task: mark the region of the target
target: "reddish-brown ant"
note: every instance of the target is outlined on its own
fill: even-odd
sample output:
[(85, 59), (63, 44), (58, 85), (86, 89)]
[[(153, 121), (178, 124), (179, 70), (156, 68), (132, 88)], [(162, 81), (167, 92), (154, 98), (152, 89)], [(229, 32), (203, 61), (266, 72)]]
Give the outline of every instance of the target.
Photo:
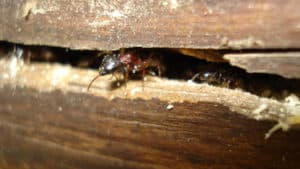
[(160, 63), (160, 58), (157, 56), (153, 55), (153, 53), (145, 51), (144, 52), (139, 50), (130, 50), (126, 51), (122, 49), (120, 53), (116, 53), (105, 55), (100, 66), (99, 67), (99, 74), (95, 77), (92, 80), (89, 84), (87, 90), (88, 88), (88, 91), (92, 84), (98, 77), (119, 71), (123, 73), (125, 85), (128, 80), (130, 75), (132, 75), (141, 74), (143, 79), (149, 68), (153, 68), (157, 69), (158, 76), (161, 76), (164, 70), (163, 69)]

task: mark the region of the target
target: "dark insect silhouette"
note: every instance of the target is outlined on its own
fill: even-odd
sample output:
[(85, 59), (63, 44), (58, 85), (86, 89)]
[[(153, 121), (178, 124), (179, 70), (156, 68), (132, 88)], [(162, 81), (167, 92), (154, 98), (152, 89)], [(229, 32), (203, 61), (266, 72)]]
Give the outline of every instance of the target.
[(201, 65), (197, 70), (198, 73), (193, 76), (191, 80), (194, 81), (201, 82), (205, 82), (209, 84), (230, 88), (243, 88), (244, 86), (244, 82), (243, 78), (242, 78), (245, 73), (241, 70), (232, 68), (226, 65), (210, 63), (206, 63), (205, 65)]
[(161, 76), (164, 71), (164, 69), (161, 64), (161, 57), (151, 52), (136, 50), (130, 50), (126, 51), (122, 50), (120, 53), (116, 53), (105, 55), (100, 66), (99, 67), (99, 74), (95, 77), (92, 80), (89, 84), (87, 90), (88, 88), (88, 91), (92, 84), (98, 77), (112, 73), (118, 72), (122, 72), (124, 77), (124, 81), (126, 85), (126, 83), (131, 75), (141, 75), (142, 79), (146, 74), (147, 72), (151, 70), (156, 69), (158, 76)]

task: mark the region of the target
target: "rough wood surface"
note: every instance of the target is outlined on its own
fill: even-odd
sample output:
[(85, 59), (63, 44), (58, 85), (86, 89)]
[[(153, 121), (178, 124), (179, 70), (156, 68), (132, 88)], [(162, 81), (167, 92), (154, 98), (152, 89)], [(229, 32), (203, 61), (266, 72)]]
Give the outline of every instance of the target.
[(300, 44), (299, 40), (300, 36), (300, 15), (299, 11), (300, 5), (300, 0), (262, 0), (258, 1), (248, 0), (239, 1), (235, 0), (228, 1), (210, 0), (195, 1), (189, 0), (166, 0), (162, 1), (128, 0), (114, 0), (110, 1), (94, 0), (73, 1), (61, 0), (2, 0), (0, 3), (0, 39), (15, 42), (29, 44), (38, 44), (60, 46), (81, 49), (97, 49), (108, 50), (129, 47), (135, 47), (139, 46), (146, 47), (192, 48), (299, 48)]
[(279, 132), (266, 141), (263, 136), (273, 124), (269, 122), (252, 120), (232, 112), (227, 108), (219, 104), (203, 102), (193, 103), (173, 103), (174, 108), (170, 110), (166, 109), (167, 102), (156, 99), (147, 100), (137, 99), (130, 100), (126, 99), (117, 99), (109, 100), (103, 97), (93, 96), (89, 94), (62, 91), (42, 92), (24, 87), (1, 86), (0, 91), (0, 169), (18, 168), (22, 169), (29, 168), (79, 168), (169, 168), (196, 168), (219, 169), (234, 168), (238, 169), (249, 168), (257, 168), (288, 169), (300, 167), (299, 158), (300, 154), (299, 131), (291, 131), (287, 133)]
[(224, 58), (228, 60), (232, 65), (237, 66), (244, 69), (248, 72), (253, 73), (264, 73), (275, 74), (280, 75), (287, 78), (300, 78), (300, 52), (280, 52), (282, 53), (276, 52), (278, 53), (253, 53), (249, 54), (245, 53), (235, 54), (228, 54), (224, 55)]
[(43, 63), (32, 63), (28, 64), (16, 57), (0, 59), (0, 168), (50, 168), (170, 168), (217, 168), (275, 168), (286, 169), (299, 167), (298, 158), (300, 154), (299, 130), (291, 130), (287, 133), (277, 132), (268, 140), (264, 139), (265, 135), (275, 124), (267, 120), (277, 120), (282, 121), (300, 111), (288, 107), (286, 103), (270, 99), (262, 98), (241, 91), (209, 86), (205, 84), (196, 84), (189, 82), (147, 77), (146, 82), (136, 81), (129, 81), (126, 86), (114, 89), (110, 89), (111, 76), (103, 76), (96, 81), (89, 92), (86, 91), (89, 82), (98, 72), (94, 70), (78, 69), (66, 65)]
[(258, 120), (266, 119), (269, 120), (283, 120), (295, 114), (294, 112), (300, 113), (300, 107), (296, 107), (292, 110), (289, 103), (281, 102), (273, 99), (263, 98), (257, 96), (237, 89), (235, 90), (213, 86), (206, 84), (198, 84), (188, 81), (183, 81), (164, 79), (148, 76), (144, 83), (138, 79), (138, 81), (130, 80), (127, 84), (117, 88), (113, 87), (115, 82), (114, 78), (110, 75), (99, 77), (93, 84), (89, 92), (87, 92), (87, 87), (90, 82), (99, 72), (93, 70), (77, 69), (65, 65), (41, 63), (37, 64), (26, 64), (22, 61), (15, 58), (5, 59), (0, 60), (0, 71), (4, 73), (0, 77), (0, 86), (6, 85), (27, 87), (36, 89), (42, 92), (45, 91), (50, 92), (58, 90), (67, 92), (88, 93), (97, 96), (101, 96), (108, 99), (121, 98), (131, 100), (140, 98), (146, 100), (157, 99), (171, 103), (180, 102), (188, 102), (192, 103), (203, 102), (210, 102), (223, 105), (230, 108), (230, 110)]

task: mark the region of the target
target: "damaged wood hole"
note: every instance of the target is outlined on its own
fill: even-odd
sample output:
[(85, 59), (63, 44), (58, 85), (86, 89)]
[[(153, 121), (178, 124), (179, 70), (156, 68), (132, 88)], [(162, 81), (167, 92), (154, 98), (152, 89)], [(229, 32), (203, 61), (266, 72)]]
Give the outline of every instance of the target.
[[(179, 49), (155, 48), (131, 48), (129, 49), (122, 49), (125, 53), (132, 51), (139, 57), (149, 57), (149, 59), (154, 59), (150, 57), (155, 57), (159, 59), (159, 66), (163, 71), (161, 77), (162, 78), (198, 83), (207, 83), (211, 85), (227, 88), (236, 89), (240, 89), (262, 97), (273, 98), (281, 100), (290, 95), (294, 94), (299, 97), (300, 95), (300, 79), (289, 79), (275, 74), (257, 73), (249, 73), (242, 69), (231, 65), (222, 57), (227, 54), (242, 53), (252, 53), (261, 52), (270, 53), (275, 50), (205, 50)], [(1, 56), (11, 57), (13, 56), (21, 58), (27, 63), (42, 62), (67, 64), (75, 67), (87, 69), (98, 69), (104, 57), (107, 56), (120, 53), (120, 51), (75, 50), (64, 48), (44, 46), (31, 46), (1, 42), (0, 49)], [(125, 77), (117, 77), (116, 79), (112, 78), (112, 88), (121, 86), (114, 86), (117, 84), (125, 85), (124, 81)], [(142, 80), (141, 73), (134, 73), (130, 72), (128, 80)], [(158, 73), (157, 67), (153, 66), (154, 67), (149, 66), (147, 69), (147, 75), (151, 74), (157, 77)], [(289, 51), (292, 51), (288, 49), (284, 50), (280, 50), (284, 52)]]

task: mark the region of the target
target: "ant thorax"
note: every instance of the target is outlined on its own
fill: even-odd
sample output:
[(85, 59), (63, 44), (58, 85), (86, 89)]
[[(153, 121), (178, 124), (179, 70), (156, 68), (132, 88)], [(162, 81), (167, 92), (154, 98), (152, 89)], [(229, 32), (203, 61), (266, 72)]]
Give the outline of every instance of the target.
[(127, 52), (129, 53), (121, 54), (120, 53), (119, 60), (127, 70), (125, 71), (129, 71), (133, 73), (134, 75), (137, 72), (141, 71), (145, 66), (143, 65), (145, 65), (144, 61), (133, 52)]

